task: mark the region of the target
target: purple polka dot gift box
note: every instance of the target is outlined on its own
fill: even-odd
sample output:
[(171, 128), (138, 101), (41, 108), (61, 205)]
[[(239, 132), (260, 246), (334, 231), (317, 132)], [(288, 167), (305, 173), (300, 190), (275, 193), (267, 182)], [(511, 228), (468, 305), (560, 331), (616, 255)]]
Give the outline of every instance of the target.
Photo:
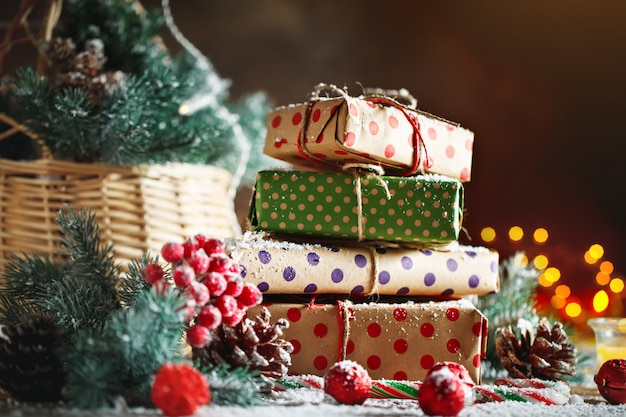
[(461, 127), (457, 124), (418, 110), (412, 105), (399, 102), (395, 97), (378, 94), (351, 97), (344, 90), (331, 86), (324, 93), (331, 92), (330, 97), (323, 97), (316, 92), (308, 103), (278, 107), (269, 113), (264, 153), (275, 158), (288, 162), (296, 166), (326, 171), (336, 170), (342, 165), (353, 162), (380, 165), (389, 175), (406, 176), (421, 172), (445, 175), (465, 182), (470, 180), (474, 138), (474, 133)]
[(452, 178), (431, 174), (408, 177), (392, 177), (369, 172), (340, 173), (266, 170), (258, 172), (248, 215), (252, 229), (323, 238), (336, 238), (351, 241), (370, 241), (399, 242), (426, 245), (445, 244), (457, 240), (461, 229), (464, 191), (462, 183)]
[(482, 295), (498, 291), (499, 287), (498, 262), (498, 253), (487, 248), (466, 246), (454, 243), (442, 248), (414, 249), (373, 246), (335, 246), (284, 241), (269, 238), (266, 233), (246, 232), (242, 238), (230, 240), (227, 246), (228, 254), (239, 264), (246, 281), (253, 283), (265, 294), (290, 294), (311, 295), (324, 294), (347, 295), (375, 295), (435, 297), (460, 297), (468, 295)]

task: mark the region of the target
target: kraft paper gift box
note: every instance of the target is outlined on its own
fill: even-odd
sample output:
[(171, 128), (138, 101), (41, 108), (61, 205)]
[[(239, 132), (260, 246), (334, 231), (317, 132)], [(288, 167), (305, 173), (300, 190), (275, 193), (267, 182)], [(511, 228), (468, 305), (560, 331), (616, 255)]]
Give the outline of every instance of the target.
[(461, 229), (464, 191), (462, 183), (452, 178), (435, 175), (420, 175), (412, 177), (393, 177), (361, 172), (347, 173), (330, 173), (295, 171), (259, 171), (253, 192), (249, 212), (250, 225), (252, 229), (323, 238), (337, 238), (355, 241), (370, 241), (401, 242), (415, 244), (445, 244), (457, 240)]
[(499, 291), (498, 252), (486, 248), (461, 245), (456, 242), (440, 248), (405, 248), (362, 245), (337, 245), (293, 242), (271, 238), (266, 232), (247, 232), (241, 237), (227, 240), (227, 252), (240, 267), (246, 281), (254, 284), (265, 294), (332, 294), (362, 296), (379, 295), (437, 297), (460, 297), (470, 295), (482, 295)]
[[(362, 365), (373, 379), (423, 380), (428, 370), (437, 362), (452, 361), (464, 365), (475, 382), (480, 382), (480, 364), (485, 352), (487, 329), (487, 319), (467, 300), (454, 301), (356, 304), (339, 301), (332, 304), (299, 304), (283, 303), (265, 304), (274, 320), (282, 316), (289, 321), (289, 327), (285, 329), (283, 338), (293, 344), (292, 363), (289, 374), (306, 374), (323, 376), (335, 362), (345, 359), (352, 360)], [(258, 314), (259, 307), (249, 310), (249, 315)]]
[(407, 176), (421, 172), (438, 174), (452, 177), (464, 182), (470, 181), (474, 138), (474, 133), (442, 118), (378, 97), (351, 97), (340, 91), (340, 96), (331, 98), (314, 98), (307, 103), (278, 107), (269, 113), (264, 153), (270, 156), (290, 163), (298, 167), (305, 167), (317, 170), (336, 170), (346, 163), (363, 163), (381, 166), (388, 175)]

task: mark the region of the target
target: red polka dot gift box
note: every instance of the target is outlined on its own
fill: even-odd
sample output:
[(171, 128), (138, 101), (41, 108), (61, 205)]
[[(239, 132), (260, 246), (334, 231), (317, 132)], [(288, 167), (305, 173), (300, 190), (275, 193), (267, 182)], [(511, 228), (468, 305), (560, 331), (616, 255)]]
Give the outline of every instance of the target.
[(343, 90), (334, 87), (332, 97), (322, 97), (316, 95), (307, 103), (278, 107), (269, 113), (264, 153), (270, 156), (290, 163), (298, 167), (305, 167), (323, 171), (338, 170), (346, 163), (361, 163), (381, 166), (388, 175), (408, 176), (421, 172), (445, 175), (465, 182), (470, 180), (474, 137), (472, 132), (453, 123), (398, 102), (393, 98), (378, 95), (351, 97)]
[(394, 177), (359, 171), (348, 173), (294, 171), (268, 171), (258, 172), (251, 201), (249, 214), (250, 224), (253, 229), (321, 238), (337, 238), (354, 241), (372, 241), (399, 242), (428, 245), (446, 244), (457, 240), (461, 229), (464, 191), (461, 181), (444, 176), (428, 174), (409, 177)]
[(227, 252), (239, 266), (246, 281), (255, 285), (265, 294), (285, 294), (316, 295), (327, 294), (361, 296), (378, 295), (396, 296), (453, 297), (490, 294), (499, 290), (498, 252), (482, 247), (467, 246), (454, 242), (444, 247), (410, 248), (358, 245), (358, 246), (296, 242), (274, 239), (266, 233), (248, 231), (241, 237), (227, 241)]
[[(464, 365), (475, 382), (480, 383), (480, 360), (486, 351), (487, 320), (468, 300), (392, 303), (352, 303), (348, 301), (340, 301), (333, 304), (301, 304), (279, 303), (266, 305), (273, 317), (285, 317), (290, 325), (284, 332), (284, 338), (293, 344), (292, 363), (289, 374), (306, 374), (323, 376), (330, 367), (339, 360), (350, 359), (362, 365), (373, 379), (414, 380), (424, 380), (428, 370), (437, 362), (450, 361)], [(255, 314), (256, 310), (251, 309), (248, 314)]]

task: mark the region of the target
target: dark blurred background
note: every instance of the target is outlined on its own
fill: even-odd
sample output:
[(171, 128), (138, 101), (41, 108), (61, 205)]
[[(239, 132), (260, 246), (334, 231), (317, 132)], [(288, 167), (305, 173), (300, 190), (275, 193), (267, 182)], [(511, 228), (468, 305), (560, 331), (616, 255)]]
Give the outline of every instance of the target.
[[(356, 82), (368, 87), (407, 88), (419, 101), (419, 108), (458, 123), (475, 132), (472, 181), (466, 184), (465, 244), (493, 246), (504, 258), (522, 249), (530, 258), (543, 253), (561, 273), (561, 280), (543, 290), (548, 306), (555, 287), (562, 284), (572, 289), (567, 299), (581, 304), (585, 319), (594, 293), (604, 288), (611, 298), (611, 305), (603, 314), (623, 314), (623, 294), (595, 281), (602, 261), (611, 263), (610, 279), (623, 278), (626, 267), (626, 230), (624, 173), (626, 162), (626, 136), (623, 125), (626, 95), (626, 2), (602, 0), (595, 2), (579, 0), (472, 1), (370, 0), (227, 0), (172, 0), (173, 18), (186, 37), (211, 60), (221, 76), (232, 80), (232, 96), (263, 90), (279, 105), (305, 101), (311, 88), (321, 82), (346, 85), (357, 94)], [(592, 244), (600, 244), (605, 251), (595, 264), (584, 263), (583, 256)], [(549, 239), (541, 245), (533, 241), (532, 232), (540, 226), (548, 230)], [(520, 226), (526, 234), (516, 243), (506, 236), (511, 226)], [(496, 230), (496, 240), (486, 242), (480, 239), (481, 230), (488, 226)], [(12, 15), (5, 6), (18, 0), (2, 0), (0, 15), (3, 25)], [(169, 36), (164, 36), (172, 51), (181, 48)], [(144, 6), (160, 6), (160, 0), (143, 0)]]

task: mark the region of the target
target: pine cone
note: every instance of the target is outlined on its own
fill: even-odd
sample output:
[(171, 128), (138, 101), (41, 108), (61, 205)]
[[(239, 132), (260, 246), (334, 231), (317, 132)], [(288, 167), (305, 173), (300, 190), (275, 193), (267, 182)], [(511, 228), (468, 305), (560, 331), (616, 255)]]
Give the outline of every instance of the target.
[(224, 325), (219, 326), (212, 341), (205, 348), (193, 348), (193, 361), (199, 361), (200, 365), (228, 364), (234, 367), (246, 367), (251, 370), (257, 370), (266, 378), (272, 378), (276, 379), (283, 378), (287, 373), (288, 368), (291, 364), (291, 354), (293, 347), (291, 343), (283, 339), (283, 330), (289, 326), (288, 321), (282, 318), (278, 319), (274, 325), (270, 323), (271, 313), (263, 306), (261, 312), (253, 320), (246, 318), (233, 327)]
[(504, 367), (512, 378), (537, 378), (547, 380), (564, 380), (566, 375), (572, 376), (576, 373), (577, 351), (574, 345), (570, 343), (561, 323), (557, 322), (552, 326), (547, 318), (541, 318), (534, 336), (531, 323), (523, 319), (519, 320), (515, 330), (511, 325), (496, 330), (496, 347), (498, 355)]
[(0, 325), (0, 387), (19, 401), (48, 402), (60, 400), (65, 380), (65, 375), (62, 363), (59, 356), (61, 338), (64, 334), (64, 329), (53, 317), (45, 315), (27, 316), (14, 325)]

